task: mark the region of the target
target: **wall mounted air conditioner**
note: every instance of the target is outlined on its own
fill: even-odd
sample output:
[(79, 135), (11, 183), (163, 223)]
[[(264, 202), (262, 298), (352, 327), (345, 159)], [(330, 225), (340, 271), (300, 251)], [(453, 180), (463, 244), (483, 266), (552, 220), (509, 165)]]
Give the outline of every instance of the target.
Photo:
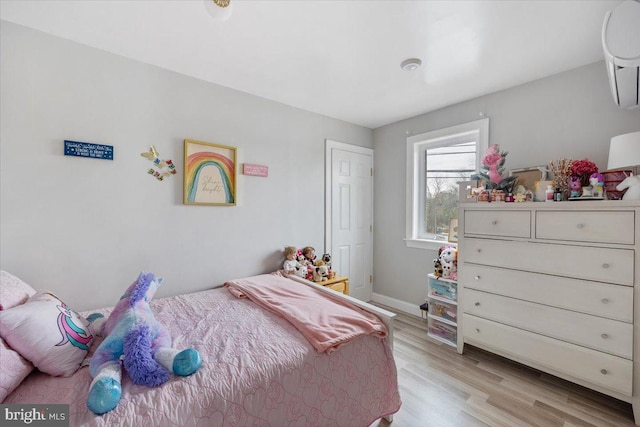
[(640, 96), (640, 0), (626, 0), (618, 5), (613, 11), (607, 12), (604, 20), (602, 32), (602, 41), (606, 65), (613, 97), (616, 104), (624, 108), (634, 108), (639, 106)]

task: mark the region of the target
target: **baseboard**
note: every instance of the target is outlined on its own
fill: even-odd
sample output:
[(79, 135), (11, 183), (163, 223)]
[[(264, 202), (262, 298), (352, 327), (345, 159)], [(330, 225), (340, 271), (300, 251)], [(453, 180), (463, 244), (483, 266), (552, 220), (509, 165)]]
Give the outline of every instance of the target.
[(421, 311), (418, 305), (410, 303), (376, 293), (372, 293), (372, 300), (375, 302), (397, 310), (416, 316), (421, 317)]

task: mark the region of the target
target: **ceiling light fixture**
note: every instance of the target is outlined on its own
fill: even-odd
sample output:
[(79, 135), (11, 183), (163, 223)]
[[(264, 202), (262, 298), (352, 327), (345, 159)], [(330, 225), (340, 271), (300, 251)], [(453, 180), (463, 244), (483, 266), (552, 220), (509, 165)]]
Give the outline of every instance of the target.
[(420, 67), (422, 63), (421, 59), (415, 58), (411, 58), (404, 60), (401, 64), (401, 68), (405, 71), (413, 71)]
[(207, 12), (214, 20), (219, 21), (226, 21), (231, 15), (233, 7), (230, 0), (204, 0), (204, 5)]

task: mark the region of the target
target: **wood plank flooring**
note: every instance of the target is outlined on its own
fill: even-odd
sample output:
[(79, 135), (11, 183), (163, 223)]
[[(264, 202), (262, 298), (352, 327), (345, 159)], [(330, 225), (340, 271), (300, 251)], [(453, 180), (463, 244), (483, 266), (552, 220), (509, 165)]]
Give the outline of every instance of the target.
[[(551, 427), (556, 426), (601, 426), (614, 427), (635, 426), (631, 405), (474, 347), (465, 345), (465, 352), (461, 356), (453, 348), (428, 338), (426, 320), (398, 312), (394, 329), (394, 353), (398, 370), (399, 387), (403, 405), (391, 424), (384, 420), (377, 421), (369, 427), (392, 427), (531, 426)], [(396, 312), (388, 307), (380, 306), (388, 310)]]

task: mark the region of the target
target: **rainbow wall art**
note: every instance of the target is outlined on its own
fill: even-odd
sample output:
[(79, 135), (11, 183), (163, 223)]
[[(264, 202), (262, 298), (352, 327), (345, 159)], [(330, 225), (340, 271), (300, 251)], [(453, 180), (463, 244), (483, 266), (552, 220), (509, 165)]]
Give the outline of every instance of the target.
[(188, 140), (185, 140), (184, 196), (184, 204), (235, 205), (235, 179), (236, 173), (235, 166), (235, 158), (236, 148)]

